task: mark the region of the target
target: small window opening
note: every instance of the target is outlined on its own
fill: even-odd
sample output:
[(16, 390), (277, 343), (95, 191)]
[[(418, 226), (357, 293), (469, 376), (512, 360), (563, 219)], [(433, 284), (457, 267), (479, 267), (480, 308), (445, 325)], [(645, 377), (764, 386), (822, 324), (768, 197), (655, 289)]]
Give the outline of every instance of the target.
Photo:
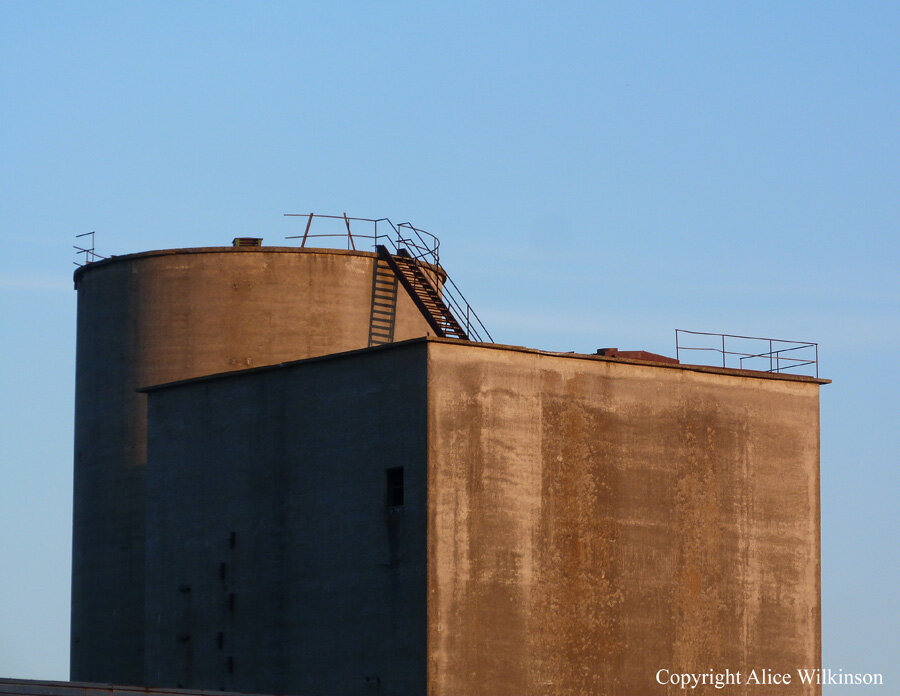
[(398, 507), (404, 505), (404, 474), (403, 467), (393, 467), (386, 469), (386, 505), (389, 507)]

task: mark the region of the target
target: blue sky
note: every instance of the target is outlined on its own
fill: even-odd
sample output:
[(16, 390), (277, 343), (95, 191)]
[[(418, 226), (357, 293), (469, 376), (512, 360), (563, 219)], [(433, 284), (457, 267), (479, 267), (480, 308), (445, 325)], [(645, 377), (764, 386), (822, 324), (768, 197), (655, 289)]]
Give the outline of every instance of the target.
[(119, 254), (157, 248), (228, 244), (234, 235), (261, 236), (270, 244), (303, 229), (283, 212), (321, 212), (409, 220), (442, 238), (442, 260), (499, 342), (584, 353), (608, 346), (673, 354), (675, 327), (819, 341), (822, 375), (835, 381), (822, 390), (823, 636), (825, 665), (899, 678), (897, 510), (900, 441), (896, 399), (900, 366), (900, 290), (897, 283), (900, 170), (900, 6), (895, 3), (233, 3), (36, 3), (9, 1), (0, 3), (0, 384), (0, 677), (67, 678), (71, 509), (75, 299), (71, 283), (74, 235), (96, 229), (98, 252)]

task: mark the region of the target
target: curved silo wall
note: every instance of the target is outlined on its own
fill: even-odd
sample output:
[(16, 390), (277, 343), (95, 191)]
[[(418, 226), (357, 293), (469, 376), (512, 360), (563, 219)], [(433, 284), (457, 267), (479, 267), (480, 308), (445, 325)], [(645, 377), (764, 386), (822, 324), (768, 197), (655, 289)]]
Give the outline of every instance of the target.
[[(146, 419), (146, 395), (135, 392), (139, 387), (365, 347), (369, 339), (375, 254), (335, 250), (260, 247), (256, 248), (213, 248), (159, 251), (112, 258), (83, 267), (74, 274), (78, 293), (71, 664), (71, 680), (133, 684), (144, 684), (144, 574)], [(410, 297), (398, 288), (394, 340), (402, 340), (432, 333)]]

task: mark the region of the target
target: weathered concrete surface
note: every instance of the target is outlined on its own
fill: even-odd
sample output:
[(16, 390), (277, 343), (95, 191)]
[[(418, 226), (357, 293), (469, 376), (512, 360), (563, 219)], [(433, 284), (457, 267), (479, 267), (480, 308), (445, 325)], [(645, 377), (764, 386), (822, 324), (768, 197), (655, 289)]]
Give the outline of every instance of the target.
[[(428, 376), (428, 696), (624, 695), (683, 694), (677, 686), (658, 686), (654, 675), (663, 667), (680, 673), (768, 668), (788, 672), (820, 666), (820, 598), (818, 384), (812, 380), (769, 379), (597, 358), (586, 359), (429, 341)], [(778, 694), (819, 693), (819, 688), (800, 686), (795, 675), (793, 685), (778, 687)], [(729, 687), (728, 694), (757, 694), (766, 687)], [(723, 693), (709, 686), (692, 693)]]
[[(149, 451), (147, 468), (146, 679), (151, 685), (289, 694), (339, 694), (349, 696), (425, 694), (426, 674), (426, 342), (417, 342), (160, 388), (149, 392)], [(386, 507), (386, 469), (404, 466), (404, 501), (401, 507)]]
[[(374, 254), (333, 250), (262, 247), (234, 249), (229, 247), (151, 252), (120, 257), (88, 265), (75, 272), (78, 291), (72, 605), (71, 677), (76, 680), (144, 684), (144, 549), (146, 430), (146, 396), (134, 392), (137, 387), (363, 347), (368, 343)], [(395, 340), (426, 335), (429, 327), (408, 296), (399, 293)]]

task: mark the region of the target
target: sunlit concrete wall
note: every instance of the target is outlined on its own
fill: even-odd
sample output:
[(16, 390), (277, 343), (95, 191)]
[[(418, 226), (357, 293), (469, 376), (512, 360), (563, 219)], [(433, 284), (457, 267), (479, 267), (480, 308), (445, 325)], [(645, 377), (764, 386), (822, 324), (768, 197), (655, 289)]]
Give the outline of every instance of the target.
[[(682, 693), (655, 683), (660, 668), (681, 672), (768, 669), (794, 673), (793, 685), (777, 687), (778, 694), (818, 693), (799, 685), (795, 669), (820, 665), (819, 424), (817, 382), (811, 379), (767, 378), (714, 369), (702, 370), (436, 342), (429, 343), (428, 590), (429, 695), (621, 695)], [(746, 685), (728, 693), (757, 693)], [(722, 693), (703, 687), (692, 693)]]
[[(142, 386), (364, 347), (368, 341), (375, 256), (371, 253), (334, 250), (267, 247), (234, 249), (229, 247), (160, 251), (117, 257), (80, 268), (75, 274), (78, 297), (72, 605), (71, 678), (85, 681), (144, 684), (144, 637), (146, 396), (135, 391)], [(431, 330), (403, 289), (398, 294), (395, 339), (425, 336)]]

